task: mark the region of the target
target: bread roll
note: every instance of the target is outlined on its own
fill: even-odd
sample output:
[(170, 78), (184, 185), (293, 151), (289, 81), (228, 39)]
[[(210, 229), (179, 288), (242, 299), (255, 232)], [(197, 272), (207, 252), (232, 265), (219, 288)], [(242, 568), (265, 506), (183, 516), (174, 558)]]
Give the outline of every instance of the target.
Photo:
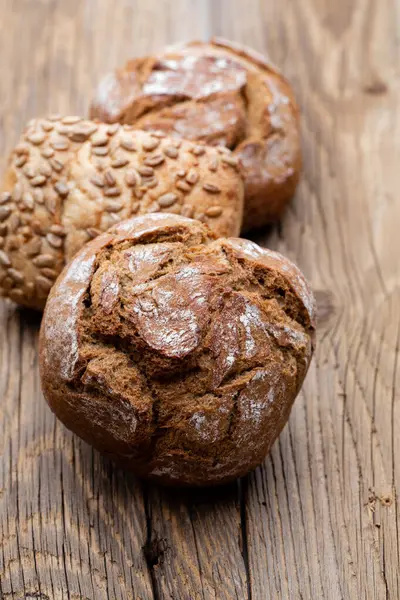
[(106, 76), (100, 84), (95, 94), (90, 114), (110, 123), (119, 122), (131, 124), (146, 130), (161, 130), (170, 135), (229, 148), (240, 161), (241, 169), (245, 182), (245, 204), (243, 230), (261, 226), (280, 217), (287, 202), (295, 191), (301, 167), (301, 159), (298, 111), (291, 87), (278, 70), (261, 55), (247, 48), (222, 39), (215, 39), (209, 42), (193, 42), (169, 48), (157, 55), (131, 60), (122, 68)]
[(125, 126), (100, 124), (75, 117), (53, 118), (32, 120), (11, 156), (0, 196), (0, 294), (26, 306), (42, 309), (50, 289), (65, 263), (89, 240), (119, 221), (135, 214), (163, 211), (194, 217), (206, 222), (219, 235), (238, 235), (241, 226), (243, 198), (243, 186), (234, 157), (216, 149), (185, 141), (168, 139), (163, 133), (151, 134)]
[(315, 311), (313, 296), (302, 274), (292, 263), (277, 253), (262, 249), (252, 242), (235, 238), (219, 239), (202, 223), (174, 215), (154, 214), (121, 222), (82, 248), (63, 272), (50, 293), (40, 331), (40, 370), (44, 395), (51, 408), (66, 426), (92, 445), (142, 476), (167, 484), (202, 486), (223, 483), (245, 474), (261, 462), (288, 419), (292, 404), (303, 382), (312, 355)]

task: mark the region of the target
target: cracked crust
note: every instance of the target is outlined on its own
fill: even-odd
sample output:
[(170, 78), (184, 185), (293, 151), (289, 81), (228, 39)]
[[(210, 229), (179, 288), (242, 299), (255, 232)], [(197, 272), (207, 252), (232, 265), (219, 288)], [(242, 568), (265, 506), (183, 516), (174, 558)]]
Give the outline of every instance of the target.
[(108, 125), (69, 116), (63, 118), (55, 116), (31, 121), (11, 155), (0, 195), (0, 294), (20, 304), (39, 309), (43, 308), (50, 289), (65, 263), (89, 240), (116, 223), (131, 216), (162, 211), (196, 218), (206, 223), (220, 236), (238, 234), (241, 226), (243, 203), (243, 185), (234, 157), (218, 149), (182, 140), (174, 140), (160, 133), (155, 135), (142, 131), (133, 131), (131, 126)]
[(167, 484), (186, 485), (207, 485), (223, 483), (246, 473), (261, 462), (288, 419), (291, 407), (305, 377), (313, 350), (315, 309), (313, 296), (302, 274), (292, 263), (280, 255), (241, 239), (219, 239), (200, 222), (172, 215), (153, 214), (120, 223), (85, 246), (64, 270), (51, 292), (46, 306), (40, 334), (40, 366), (43, 391), (49, 405), (66, 426), (101, 451), (108, 454), (138, 474)]
[(298, 109), (290, 86), (279, 71), (265, 60), (263, 56), (247, 48), (220, 38), (216, 38), (207, 43), (196, 41), (171, 47), (156, 56), (131, 60), (124, 67), (106, 76), (98, 86), (91, 108), (91, 115), (110, 123), (119, 122), (133, 124), (138, 128), (163, 131), (169, 135), (192, 140), (201, 140), (209, 144), (230, 148), (239, 160), (245, 183), (245, 205), (243, 230), (261, 226), (280, 217), (287, 202), (295, 191), (301, 168), (301, 158)]

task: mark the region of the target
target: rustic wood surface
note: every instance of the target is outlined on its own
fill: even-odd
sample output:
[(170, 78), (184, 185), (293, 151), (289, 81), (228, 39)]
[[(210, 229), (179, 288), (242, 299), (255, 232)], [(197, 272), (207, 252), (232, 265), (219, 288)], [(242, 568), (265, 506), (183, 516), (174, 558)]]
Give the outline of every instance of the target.
[(400, 597), (399, 558), (400, 418), (400, 365), (398, 360), (400, 325), (399, 257), (400, 97), (400, 1), (389, 0), (0, 0), (0, 167), (27, 119), (50, 112), (86, 113), (92, 88), (101, 74), (132, 56), (156, 49), (165, 43), (216, 34), (238, 40), (270, 54), (294, 83), (303, 113), (304, 176), (300, 188), (283, 221), (257, 239), (289, 255), (305, 270), (317, 293), (320, 316), (317, 353), (288, 425), (262, 467), (241, 482), (220, 490), (182, 493), (149, 486), (115, 468), (57, 422), (45, 404), (40, 391), (36, 351), (39, 317), (0, 300), (0, 598), (179, 600), (215, 599), (396, 600)]

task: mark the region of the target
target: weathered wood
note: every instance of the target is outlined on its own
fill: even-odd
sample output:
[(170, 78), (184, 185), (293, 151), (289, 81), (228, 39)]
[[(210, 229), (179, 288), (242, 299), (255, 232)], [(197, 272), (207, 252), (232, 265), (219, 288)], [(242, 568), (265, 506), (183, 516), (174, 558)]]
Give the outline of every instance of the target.
[(219, 490), (195, 492), (156, 489), (119, 470), (58, 424), (41, 398), (36, 351), (39, 317), (0, 302), (0, 598), (179, 600), (244, 599), (397, 600), (400, 596), (398, 489), (400, 485), (400, 367), (398, 358), (400, 333), (399, 249), (400, 204), (397, 197), (400, 157), (399, 2), (395, 0), (269, 0), (119, 0), (0, 0), (0, 73), (0, 138), (1, 168), (26, 119), (49, 112), (86, 113), (92, 87), (101, 74), (133, 55), (145, 53), (171, 41), (218, 34), (243, 42), (270, 54), (294, 83), (303, 113), (304, 174), (298, 195), (280, 224), (257, 239), (291, 256), (305, 270), (317, 291), (320, 318), (317, 353), (301, 396), (297, 399), (290, 421), (264, 465), (239, 484)]

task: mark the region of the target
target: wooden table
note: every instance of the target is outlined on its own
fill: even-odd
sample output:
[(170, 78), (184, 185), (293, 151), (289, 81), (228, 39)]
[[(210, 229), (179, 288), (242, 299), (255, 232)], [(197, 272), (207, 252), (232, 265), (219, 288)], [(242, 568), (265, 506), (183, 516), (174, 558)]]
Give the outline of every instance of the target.
[(399, 351), (400, 313), (400, 200), (397, 195), (400, 178), (400, 49), (399, 44), (400, 2), (389, 0), (0, 0), (0, 123), (1, 165), (27, 119), (50, 112), (86, 114), (91, 92), (100, 75), (134, 55), (146, 53), (172, 41), (219, 34), (268, 52), (293, 82), (303, 113), (304, 176), (298, 193), (281, 224), (258, 236), (258, 240), (289, 255), (302, 267), (314, 285), (319, 303), (318, 348), (304, 388), (287, 426), (266, 462), (245, 480), (223, 489), (192, 493), (157, 489), (120, 471), (59, 424), (45, 404), (40, 391), (36, 346), (40, 316), (15, 309), (9, 302), (0, 301), (0, 598), (180, 600), (210, 599), (397, 600), (400, 596), (399, 563), (400, 416), (400, 374)]

